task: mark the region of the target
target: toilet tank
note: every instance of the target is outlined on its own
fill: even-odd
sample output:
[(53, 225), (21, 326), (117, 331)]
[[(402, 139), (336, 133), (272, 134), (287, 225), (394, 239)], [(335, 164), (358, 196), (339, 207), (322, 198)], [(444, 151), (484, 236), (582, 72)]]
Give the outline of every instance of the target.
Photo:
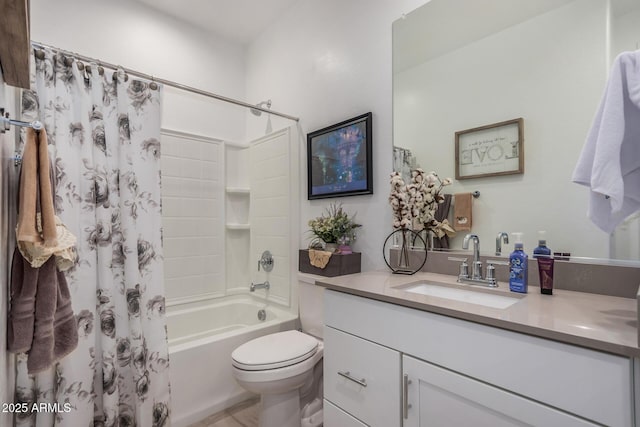
[(315, 279), (313, 276), (300, 274), (298, 282), (299, 308), (299, 314), (303, 332), (307, 333), (321, 339), (323, 338), (324, 314), (324, 287), (315, 285)]

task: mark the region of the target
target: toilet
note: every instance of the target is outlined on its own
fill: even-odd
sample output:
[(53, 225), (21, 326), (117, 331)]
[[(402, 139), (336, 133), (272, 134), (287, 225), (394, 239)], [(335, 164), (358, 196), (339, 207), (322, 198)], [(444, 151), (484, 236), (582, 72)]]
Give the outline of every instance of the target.
[(322, 379), (323, 335), (322, 288), (314, 284), (312, 278), (305, 282), (303, 277), (299, 282), (299, 314), (303, 332), (292, 330), (265, 335), (241, 345), (232, 352), (232, 368), (235, 379), (246, 390), (261, 395), (261, 407), (259, 427), (322, 427)]

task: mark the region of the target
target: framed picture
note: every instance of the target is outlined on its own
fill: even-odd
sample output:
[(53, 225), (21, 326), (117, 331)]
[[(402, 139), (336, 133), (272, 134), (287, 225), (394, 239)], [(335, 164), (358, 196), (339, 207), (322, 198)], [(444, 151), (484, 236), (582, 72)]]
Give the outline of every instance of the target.
[(488, 125), (471, 129), (455, 132), (455, 171), (457, 180), (524, 173), (523, 118), (516, 119)]
[(307, 134), (308, 188), (308, 200), (314, 199), (369, 194), (373, 194), (372, 153), (372, 112), (365, 114)]

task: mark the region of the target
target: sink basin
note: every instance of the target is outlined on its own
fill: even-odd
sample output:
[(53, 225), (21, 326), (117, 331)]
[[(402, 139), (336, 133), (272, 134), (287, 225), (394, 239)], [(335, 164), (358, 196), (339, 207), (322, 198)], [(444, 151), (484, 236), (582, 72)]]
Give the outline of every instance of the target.
[(453, 285), (445, 285), (422, 281), (401, 286), (397, 288), (403, 291), (463, 302), (495, 308), (504, 309), (520, 301), (522, 297), (512, 296), (508, 296), (503, 293), (499, 293), (482, 289), (473, 290), (469, 289), (462, 289)]

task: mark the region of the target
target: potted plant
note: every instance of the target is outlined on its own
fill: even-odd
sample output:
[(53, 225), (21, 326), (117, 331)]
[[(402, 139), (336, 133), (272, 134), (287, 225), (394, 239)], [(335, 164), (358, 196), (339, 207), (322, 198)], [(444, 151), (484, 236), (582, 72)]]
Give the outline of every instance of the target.
[(355, 215), (350, 217), (343, 209), (341, 203), (332, 203), (326, 210), (324, 214), (309, 221), (310, 232), (313, 236), (309, 247), (321, 247), (331, 252), (336, 252), (339, 245), (345, 253), (349, 253), (350, 249), (349, 245), (355, 241), (355, 230), (362, 226), (354, 221)]

